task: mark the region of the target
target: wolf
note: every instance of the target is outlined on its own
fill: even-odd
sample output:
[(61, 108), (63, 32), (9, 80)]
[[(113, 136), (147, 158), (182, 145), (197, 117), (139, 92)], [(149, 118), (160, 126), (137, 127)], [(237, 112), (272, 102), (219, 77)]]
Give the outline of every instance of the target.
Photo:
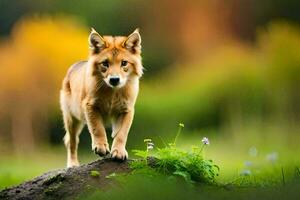
[[(128, 36), (101, 36), (97, 31), (92, 28), (88, 38), (89, 50), (89, 55), (87, 60), (78, 62), (72, 65), (69, 69), (63, 81), (60, 93), (60, 104), (63, 117), (65, 132), (64, 141), (67, 151), (67, 167), (79, 166), (77, 152), (79, 140), (79, 136), (86, 123), (91, 137), (93, 151), (100, 156), (104, 156), (110, 154), (112, 158), (119, 160), (124, 160), (128, 158), (128, 154), (126, 150), (126, 144), (129, 132), (134, 116), (134, 108), (139, 90), (139, 80), (143, 73), (143, 69), (141, 55), (141, 38), (138, 28)], [(107, 123), (111, 123), (113, 140), (111, 148), (111, 152), (108, 142), (105, 127)]]

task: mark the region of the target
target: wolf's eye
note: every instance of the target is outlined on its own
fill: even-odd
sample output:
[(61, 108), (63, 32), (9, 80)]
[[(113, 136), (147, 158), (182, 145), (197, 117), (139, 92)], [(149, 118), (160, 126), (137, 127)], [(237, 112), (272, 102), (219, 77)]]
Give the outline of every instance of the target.
[(127, 65), (128, 63), (129, 62), (124, 60), (121, 62), (121, 66), (123, 66), (123, 67)]
[(109, 63), (108, 60), (104, 60), (106, 61), (101, 62), (101, 65), (107, 68), (109, 67)]

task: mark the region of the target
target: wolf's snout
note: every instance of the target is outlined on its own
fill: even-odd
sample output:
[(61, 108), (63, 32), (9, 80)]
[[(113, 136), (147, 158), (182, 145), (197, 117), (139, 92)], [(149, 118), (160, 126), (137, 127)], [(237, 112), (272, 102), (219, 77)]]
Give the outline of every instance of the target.
[(120, 82), (120, 78), (116, 76), (114, 77), (110, 77), (109, 82), (112, 86), (117, 86)]

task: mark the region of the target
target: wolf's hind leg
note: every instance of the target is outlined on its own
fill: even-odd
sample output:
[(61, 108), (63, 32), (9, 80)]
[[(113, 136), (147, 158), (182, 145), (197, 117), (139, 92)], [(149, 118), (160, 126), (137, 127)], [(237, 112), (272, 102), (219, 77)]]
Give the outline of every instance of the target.
[(67, 150), (67, 167), (79, 166), (78, 156), (77, 155), (77, 151), (79, 140), (79, 135), (81, 132), (84, 126), (84, 124), (73, 117), (68, 113), (63, 113), (63, 116), (66, 133), (64, 138), (64, 142)]

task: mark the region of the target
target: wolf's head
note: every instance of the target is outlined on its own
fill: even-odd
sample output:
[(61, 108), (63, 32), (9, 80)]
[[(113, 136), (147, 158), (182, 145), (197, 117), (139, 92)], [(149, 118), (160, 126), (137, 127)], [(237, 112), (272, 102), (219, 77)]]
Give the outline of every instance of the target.
[(107, 85), (113, 88), (121, 88), (129, 81), (134, 77), (141, 77), (143, 73), (143, 69), (141, 61), (141, 37), (137, 28), (133, 33), (128, 36), (115, 36), (117, 37), (109, 36), (102, 36), (93, 29), (92, 30), (89, 36), (90, 55), (89, 60), (93, 67), (93, 72), (101, 76)]

